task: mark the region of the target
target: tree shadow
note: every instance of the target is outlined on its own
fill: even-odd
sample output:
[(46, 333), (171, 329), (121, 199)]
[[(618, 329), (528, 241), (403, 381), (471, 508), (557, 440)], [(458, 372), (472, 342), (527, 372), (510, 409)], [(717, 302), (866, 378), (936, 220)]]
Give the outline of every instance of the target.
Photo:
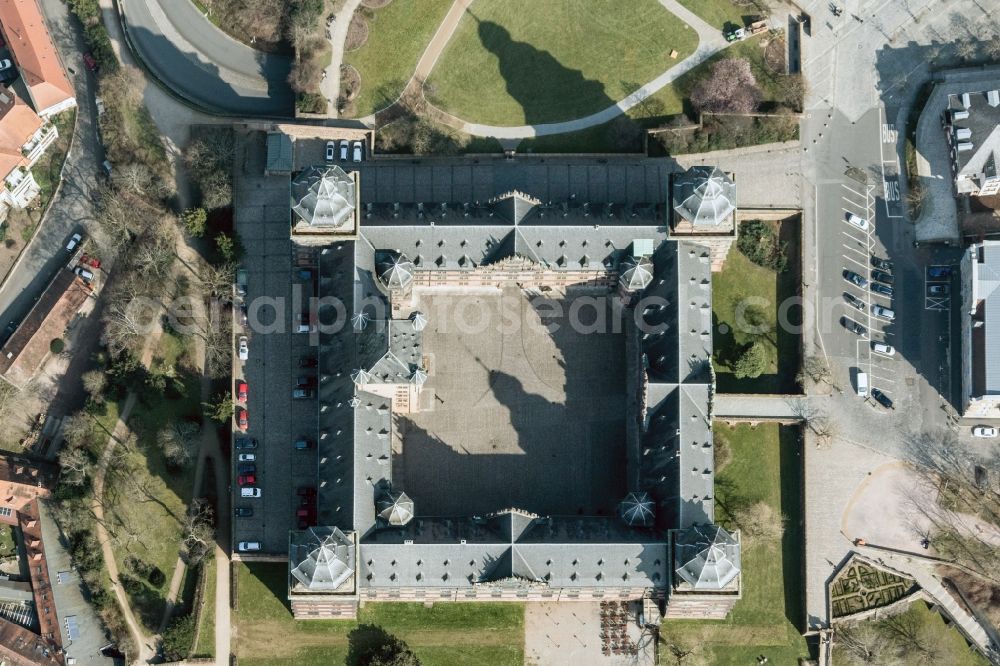
[(400, 655), (409, 653), (409, 648), (404, 641), (389, 633), (379, 626), (367, 623), (359, 625), (348, 634), (349, 649), (345, 661), (346, 666), (363, 666), (370, 663), (390, 664), (400, 664), (413, 663), (400, 658)]
[(525, 124), (534, 124), (566, 120), (613, 105), (616, 101), (607, 96), (603, 83), (586, 79), (581, 71), (565, 67), (547, 51), (540, 50), (528, 43), (514, 40), (505, 28), (491, 21), (479, 21), (478, 33), (482, 46), (498, 58), (500, 73), (505, 82), (507, 93), (522, 106)]
[(800, 631), (804, 628), (805, 615), (803, 582), (805, 578), (804, 545), (804, 491), (801, 480), (803, 476), (802, 435), (800, 426), (779, 426), (780, 509), (787, 521), (781, 541), (784, 608), (786, 618)]

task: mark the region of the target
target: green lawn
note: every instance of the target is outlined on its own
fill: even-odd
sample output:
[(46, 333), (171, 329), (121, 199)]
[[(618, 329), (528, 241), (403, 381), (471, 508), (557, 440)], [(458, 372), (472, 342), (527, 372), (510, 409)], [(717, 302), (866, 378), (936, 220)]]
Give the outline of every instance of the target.
[(14, 527), (3, 524), (0, 524), (0, 559), (8, 557), (16, 554), (16, 545), (13, 534)]
[(40, 194), (29, 209), (29, 214), (34, 222), (38, 222), (53, 196), (56, 188), (75, 128), (76, 108), (59, 113), (51, 119), (59, 134), (58, 137), (31, 169), (33, 175), (40, 188)]
[[(753, 264), (734, 244), (729, 253), (723, 271), (713, 274), (713, 362), (717, 375), (717, 387), (720, 392), (737, 393), (798, 393), (796, 378), (799, 367), (800, 337), (792, 327), (800, 323), (800, 308), (789, 308), (783, 320), (789, 325), (779, 325), (779, 305), (797, 295), (800, 271), (796, 259), (799, 255), (798, 240), (799, 223), (792, 221), (781, 223), (780, 238), (788, 243), (789, 267), (781, 273)], [(768, 350), (769, 362), (766, 372), (754, 379), (736, 379), (728, 365), (737, 358), (742, 347), (754, 340), (761, 341)]]
[(425, 666), (449, 666), (453, 664), (492, 666), (512, 666), (523, 664), (523, 605), (514, 603), (441, 603), (427, 609), (420, 603), (370, 603), (360, 610), (357, 621), (318, 620), (294, 621), (286, 602), (287, 570), (286, 565), (271, 563), (237, 563), (239, 606), (233, 617), (237, 629), (234, 644), (241, 666), (306, 666), (345, 663), (351, 647), (369, 643), (380, 629), (405, 641)]
[[(930, 663), (937, 664), (961, 664), (965, 666), (987, 666), (988, 662), (977, 652), (971, 650), (960, 633), (954, 627), (947, 625), (940, 614), (931, 610), (925, 602), (919, 600), (912, 603), (905, 613), (885, 620), (871, 621), (894, 642), (903, 649), (899, 660), (895, 662), (901, 666), (923, 666)], [(913, 649), (911, 641), (900, 640), (897, 628), (908, 627), (921, 643), (932, 647), (933, 656)], [(841, 655), (841, 649), (835, 645), (833, 653), (834, 663), (849, 663)]]
[(708, 23), (721, 29), (728, 23), (734, 24), (736, 28), (744, 25), (744, 16), (757, 15), (754, 7), (740, 7), (731, 0), (679, 0), (680, 4), (701, 18)]
[[(137, 446), (127, 454), (120, 468), (129, 470), (127, 476), (110, 474), (107, 494), (110, 504), (109, 529), (121, 534), (134, 533), (142, 536), (137, 540), (120, 539), (112, 543), (119, 570), (126, 573), (125, 558), (130, 555), (161, 570), (167, 580), (160, 586), (143, 579), (140, 588), (129, 591), (130, 601), (137, 616), (146, 628), (154, 631), (158, 628), (170, 582), (179, 552), (182, 520), (191, 499), (194, 465), (179, 471), (168, 467), (156, 439), (158, 431), (176, 419), (195, 419), (201, 414), (199, 379), (182, 362), (189, 357), (187, 341), (170, 334), (164, 334), (152, 364), (152, 369), (177, 378), (157, 399), (139, 399), (129, 417), (129, 426), (137, 435)], [(184, 601), (189, 602), (194, 585), (184, 585)]]
[(204, 559), (205, 575), (204, 602), (201, 609), (199, 621), (199, 637), (193, 651), (193, 656), (200, 656), (213, 657), (215, 652), (215, 610), (217, 563), (212, 553)]
[[(715, 519), (726, 528), (734, 529), (727, 508), (764, 501), (779, 510), (788, 519), (781, 543), (761, 543), (744, 547), (742, 554), (742, 596), (726, 621), (665, 621), (660, 629), (661, 640), (699, 647), (705, 662), (714, 666), (754, 664), (756, 656), (763, 654), (774, 664), (795, 664), (798, 658), (808, 656), (807, 645), (797, 626), (803, 624), (803, 553), (801, 461), (797, 430), (764, 423), (755, 428), (743, 424), (733, 429), (717, 421), (713, 426), (716, 439), (725, 438), (731, 453), (731, 461), (717, 473), (715, 484), (717, 504)], [(669, 652), (661, 646), (661, 663), (669, 663)]]
[[(433, 71), (425, 88), (429, 98), (438, 106), (468, 121), (501, 125), (519, 125), (568, 120), (595, 112), (616, 102), (690, 54), (698, 44), (696, 32), (654, 0), (630, 0), (627, 13), (616, 0), (546, 0), (477, 0), (460, 24)], [(676, 59), (669, 58), (672, 50), (679, 52)]]
[(382, 9), (374, 10), (372, 18), (368, 20), (369, 30), (368, 39), (360, 49), (345, 54), (344, 62), (356, 68), (361, 77), (360, 91), (354, 102), (354, 115), (360, 118), (390, 105), (399, 95), (413, 74), (419, 59), (452, 4), (451, 0), (394, 1)]

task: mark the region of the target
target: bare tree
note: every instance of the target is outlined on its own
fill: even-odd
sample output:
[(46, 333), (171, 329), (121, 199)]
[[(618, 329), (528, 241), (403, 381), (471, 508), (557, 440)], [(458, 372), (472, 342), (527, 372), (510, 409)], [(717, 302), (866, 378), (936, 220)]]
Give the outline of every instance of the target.
[(749, 61), (743, 58), (729, 58), (720, 61), (715, 64), (710, 75), (696, 85), (690, 96), (690, 100), (697, 110), (704, 112), (727, 113), (749, 113), (756, 110), (762, 95), (751, 69)]
[(815, 356), (805, 356), (803, 360), (801, 369), (798, 374), (797, 381), (801, 386), (805, 386), (807, 379), (819, 384), (827, 384), (833, 387), (832, 373), (829, 365), (825, 359)]
[(88, 446), (93, 442), (94, 436), (94, 431), (93, 424), (90, 417), (83, 413), (76, 413), (64, 418), (62, 424), (62, 435), (63, 439), (74, 447)]
[(59, 463), (61, 471), (60, 482), (72, 486), (78, 487), (84, 485), (93, 470), (93, 464), (83, 447), (63, 447), (59, 454)]
[(768, 503), (761, 501), (756, 503), (734, 509), (731, 514), (733, 521), (738, 525), (745, 540), (751, 545), (766, 543), (773, 544), (779, 542), (784, 532), (786, 518)]
[(197, 564), (209, 550), (214, 540), (214, 529), (212, 524), (213, 514), (211, 507), (205, 499), (200, 498), (193, 501), (189, 510), (186, 515), (182, 526), (183, 534), (183, 544), (186, 550), (185, 559), (189, 566)]
[(977, 50), (976, 44), (971, 40), (963, 40), (958, 42), (956, 48), (956, 54), (963, 60), (970, 60), (975, 57)]
[(104, 393), (107, 387), (107, 376), (102, 370), (91, 370), (82, 374), (81, 379), (84, 389), (88, 395), (89, 399), (96, 404), (102, 404), (105, 398)]
[(206, 262), (199, 267), (198, 274), (200, 291), (205, 298), (218, 298), (224, 302), (231, 302), (232, 287), (235, 271), (235, 265), (228, 263), (221, 265), (210, 264)]
[(875, 663), (881, 666), (896, 666), (901, 663), (900, 650), (893, 640), (878, 628), (874, 622), (861, 622), (856, 624), (845, 626), (836, 636), (836, 644), (842, 648), (842, 653), (847, 663), (858, 666), (868, 666)]
[(985, 41), (984, 46), (986, 53), (993, 59), (1000, 59), (1000, 34), (993, 34)]
[(168, 463), (177, 467), (188, 466), (197, 452), (199, 429), (197, 424), (187, 421), (175, 421), (158, 433), (157, 440)]

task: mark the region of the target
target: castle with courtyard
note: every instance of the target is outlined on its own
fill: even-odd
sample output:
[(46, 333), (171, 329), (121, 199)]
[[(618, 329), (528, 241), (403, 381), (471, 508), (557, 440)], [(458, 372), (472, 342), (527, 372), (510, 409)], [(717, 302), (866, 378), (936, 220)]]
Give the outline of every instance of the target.
[(372, 160), (350, 171), (335, 165), (311, 167), (290, 176), (291, 235), (295, 246), (318, 255), (318, 306), (308, 315), (319, 331), (317, 526), (290, 532), (288, 594), (296, 618), (353, 617), (360, 602), (385, 600), (442, 601), (646, 599), (648, 608), (673, 617), (724, 618), (740, 595), (740, 536), (714, 523), (711, 278), (736, 236), (736, 186), (727, 173), (705, 166), (676, 175), (664, 159), (488, 161), (443, 160)]

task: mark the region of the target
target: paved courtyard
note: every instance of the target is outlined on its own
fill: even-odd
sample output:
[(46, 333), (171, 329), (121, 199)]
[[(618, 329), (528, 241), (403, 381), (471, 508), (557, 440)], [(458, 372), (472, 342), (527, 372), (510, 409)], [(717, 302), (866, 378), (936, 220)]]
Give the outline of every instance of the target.
[[(419, 309), (428, 315), (429, 324), (424, 333), (424, 353), (429, 356), (430, 373), (421, 401), (428, 410), (398, 417), (394, 432), (393, 481), (414, 497), (420, 515), (469, 515), (516, 507), (544, 515), (609, 515), (625, 493), (624, 452), (625, 416), (624, 336), (616, 332), (575, 332), (565, 319), (544, 321), (559, 326), (551, 333), (543, 328), (539, 310), (554, 305), (569, 313), (572, 301), (552, 301), (540, 307), (517, 289), (485, 291), (472, 295), (426, 292), (420, 296)], [(592, 322), (594, 309), (581, 315), (581, 321)]]
[(614, 654), (603, 654), (601, 632), (608, 632), (606, 626), (602, 627), (600, 603), (529, 603), (525, 609), (525, 665), (540, 666), (551, 664), (570, 664), (574, 666), (600, 665), (605, 666), (643, 666), (656, 664), (655, 638), (650, 633), (643, 634), (635, 621), (639, 603), (630, 602), (627, 612), (629, 617), (625, 630), (628, 640), (639, 647), (636, 655)]

